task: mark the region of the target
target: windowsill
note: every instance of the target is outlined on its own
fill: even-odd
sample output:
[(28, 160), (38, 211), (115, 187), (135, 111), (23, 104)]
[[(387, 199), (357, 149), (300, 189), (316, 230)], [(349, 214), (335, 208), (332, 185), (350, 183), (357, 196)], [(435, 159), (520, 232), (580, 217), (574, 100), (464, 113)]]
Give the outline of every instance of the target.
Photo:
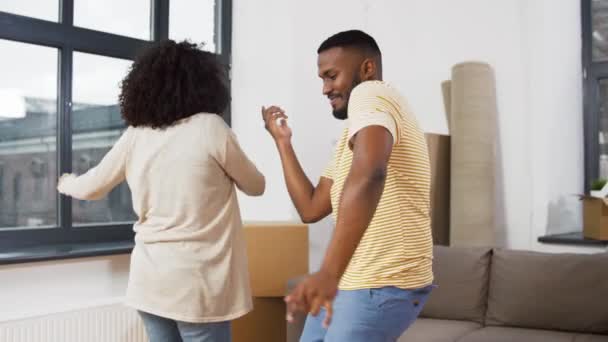
[(97, 243), (73, 243), (32, 247), (4, 250), (0, 252), (0, 265), (5, 264), (10, 264), (43, 261), (99, 256), (119, 254), (126, 254), (130, 253), (135, 243), (131, 240), (129, 241), (120, 241)]
[(562, 244), (584, 246), (589, 246), (604, 247), (608, 246), (608, 241), (597, 240), (586, 238), (583, 235), (581, 231), (575, 232), (559, 234), (556, 234), (541, 236), (538, 239), (539, 242), (545, 243)]

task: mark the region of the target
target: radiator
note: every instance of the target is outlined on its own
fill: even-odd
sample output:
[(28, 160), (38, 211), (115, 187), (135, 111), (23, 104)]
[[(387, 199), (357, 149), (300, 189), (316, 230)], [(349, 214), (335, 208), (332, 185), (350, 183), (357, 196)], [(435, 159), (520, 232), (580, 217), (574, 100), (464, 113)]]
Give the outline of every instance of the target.
[(134, 310), (119, 304), (115, 304), (70, 312), (6, 322), (0, 322), (0, 342), (147, 342), (143, 325), (138, 315)]

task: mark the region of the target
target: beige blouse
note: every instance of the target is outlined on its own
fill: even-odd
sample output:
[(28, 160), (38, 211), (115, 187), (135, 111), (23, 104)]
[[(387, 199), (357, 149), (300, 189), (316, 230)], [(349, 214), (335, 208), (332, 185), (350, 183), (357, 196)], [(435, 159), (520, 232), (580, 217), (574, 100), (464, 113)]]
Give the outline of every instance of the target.
[(136, 234), (126, 298), (127, 306), (171, 319), (189, 322), (211, 322), (231, 320), (243, 315), (252, 309), (252, 305), (244, 237), (235, 186), (248, 195), (260, 196), (265, 190), (265, 179), (243, 152), (230, 129), (218, 115), (201, 113), (182, 120), (175, 125), (165, 129), (137, 128), (129, 127), (98, 165), (81, 176), (62, 175), (57, 188), (61, 193), (80, 199), (95, 200), (103, 197), (114, 187), (126, 179), (131, 190), (133, 208), (138, 218), (134, 225)]

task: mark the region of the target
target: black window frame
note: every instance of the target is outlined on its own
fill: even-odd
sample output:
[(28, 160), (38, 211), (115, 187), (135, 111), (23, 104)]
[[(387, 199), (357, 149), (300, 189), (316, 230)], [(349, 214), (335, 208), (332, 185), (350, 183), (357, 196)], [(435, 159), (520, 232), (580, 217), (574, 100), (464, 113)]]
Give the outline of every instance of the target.
[[(58, 48), (57, 134), (57, 174), (72, 172), (72, 112), (71, 108), (73, 56), (74, 52), (83, 52), (101, 56), (133, 60), (140, 49), (151, 46), (154, 42), (169, 38), (169, 18), (170, 0), (151, 0), (150, 26), (151, 32), (150, 40), (146, 40), (79, 27), (73, 25), (74, 7), (74, 0), (59, 0), (59, 20), (55, 22), (0, 11), (0, 39), (49, 47)], [(0, 263), (31, 261), (126, 252), (132, 244), (134, 235), (131, 224), (108, 224), (90, 225), (74, 227), (72, 223), (72, 198), (57, 194), (57, 224), (51, 228), (24, 227), (0, 229)], [(231, 66), (232, 0), (215, 0), (214, 40), (216, 52), (224, 63)], [(82, 245), (95, 244), (91, 253), (69, 253), (72, 245), (79, 245), (74, 248), (83, 251)], [(230, 107), (223, 115), (226, 122), (230, 125), (231, 121)], [(44, 252), (45, 246), (55, 251), (49, 254)], [(37, 252), (27, 253), (28, 249)], [(57, 252), (62, 250), (68, 251), (65, 253)]]
[(583, 80), (583, 104), (584, 126), (584, 151), (585, 169), (584, 190), (587, 194), (590, 189), (592, 182), (599, 177), (599, 154), (600, 148), (598, 139), (600, 127), (599, 123), (600, 107), (600, 98), (599, 89), (600, 81), (604, 80), (608, 80), (608, 61), (593, 61), (593, 25), (592, 0), (581, 0), (582, 50)]

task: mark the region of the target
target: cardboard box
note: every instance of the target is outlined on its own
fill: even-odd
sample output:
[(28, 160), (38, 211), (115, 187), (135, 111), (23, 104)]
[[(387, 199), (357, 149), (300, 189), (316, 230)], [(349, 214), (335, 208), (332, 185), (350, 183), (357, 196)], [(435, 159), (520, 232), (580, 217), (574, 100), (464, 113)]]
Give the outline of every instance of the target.
[(308, 226), (304, 224), (292, 223), (252, 222), (244, 225), (245, 236), (247, 243), (247, 250), (252, 291), (254, 297), (282, 297), (286, 295), (287, 289), (287, 283), (289, 279), (308, 274)]
[(254, 299), (254, 310), (248, 314), (232, 322), (232, 340), (235, 342), (283, 342), (287, 341), (287, 332), (286, 307), (282, 297), (274, 297), (263, 298), (259, 297)]
[(583, 235), (587, 238), (599, 240), (608, 240), (608, 204), (606, 199), (588, 196), (580, 196), (583, 202)]
[(283, 298), (287, 293), (288, 280), (308, 274), (308, 228), (306, 224), (271, 222), (246, 222), (244, 229), (247, 247), (250, 277), (254, 304), (254, 310), (246, 315), (234, 321), (232, 325), (233, 342), (283, 342), (288, 341), (288, 330), (286, 318), (286, 306)]
[(450, 199), (451, 153), (450, 136), (446, 135), (427, 133), (425, 135), (431, 167), (431, 195), (430, 200), (433, 243), (440, 245), (449, 245), (450, 237)]

